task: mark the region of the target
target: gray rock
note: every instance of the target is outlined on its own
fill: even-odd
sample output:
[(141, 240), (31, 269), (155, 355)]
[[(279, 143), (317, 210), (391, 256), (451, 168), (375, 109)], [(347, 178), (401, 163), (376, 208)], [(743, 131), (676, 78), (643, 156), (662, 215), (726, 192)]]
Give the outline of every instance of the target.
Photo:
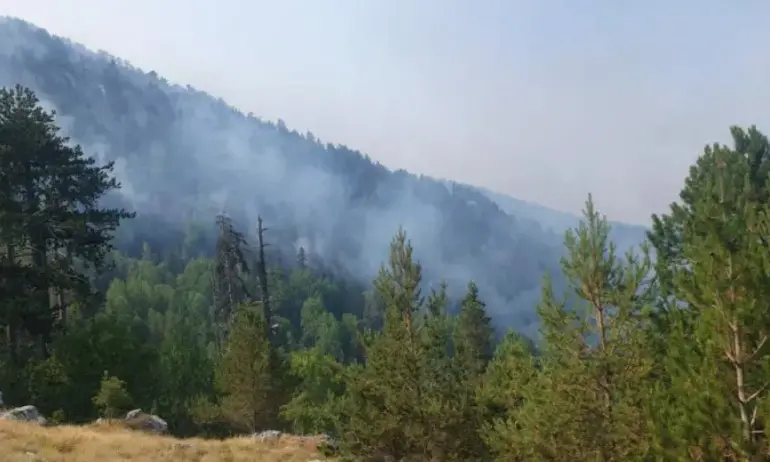
[(145, 413), (140, 409), (134, 409), (126, 414), (125, 419), (131, 427), (140, 430), (147, 431), (158, 434), (166, 433), (168, 429), (168, 425), (166, 421), (158, 416)]
[(128, 412), (125, 417), (125, 420), (132, 420), (145, 413), (140, 409), (135, 409)]
[(261, 441), (275, 440), (281, 438), (282, 432), (275, 430), (266, 430), (259, 433), (255, 433), (252, 437)]
[(47, 421), (38, 411), (35, 406), (29, 405), (24, 406), (12, 409), (0, 415), (0, 420), (10, 420), (30, 422), (35, 422), (42, 425), (46, 425)]

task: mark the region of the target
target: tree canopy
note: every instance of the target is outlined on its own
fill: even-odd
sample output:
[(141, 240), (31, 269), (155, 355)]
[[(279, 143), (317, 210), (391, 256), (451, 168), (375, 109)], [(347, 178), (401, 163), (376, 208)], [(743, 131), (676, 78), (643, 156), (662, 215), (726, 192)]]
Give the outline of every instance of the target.
[(163, 415), (174, 434), (212, 437), (277, 429), (302, 433), (328, 433), (339, 439), (341, 455), (373, 460), (384, 457), (418, 461), (532, 461), (767, 460), (770, 456), (766, 425), (770, 389), (770, 313), (763, 303), (770, 298), (770, 204), (767, 138), (757, 129), (732, 127), (733, 145), (708, 144), (684, 181), (681, 198), (666, 214), (654, 217), (649, 243), (621, 255), (612, 240), (611, 225), (588, 196), (582, 221), (565, 235), (560, 284), (545, 270), (538, 304), (539, 334), (530, 338), (513, 329), (497, 337), (478, 281), (468, 281), (456, 307), (447, 282), (425, 285), (425, 270), (404, 228), (398, 228), (373, 284), (364, 286), (318, 263), (320, 256), (301, 246), (289, 260), (269, 249), (276, 232), (260, 222), (255, 230), (242, 229), (229, 216), (210, 217), (219, 230), (214, 240), (203, 238), (194, 224), (173, 245), (135, 249), (115, 246), (121, 223), (135, 217), (123, 209), (104, 206), (106, 195), (120, 188), (110, 162), (101, 163), (59, 133), (54, 113), (45, 111), (31, 90), (19, 86), (0, 90), (0, 330), (0, 385), (5, 403), (31, 403), (58, 422), (83, 423), (102, 415), (112, 418), (135, 406)]

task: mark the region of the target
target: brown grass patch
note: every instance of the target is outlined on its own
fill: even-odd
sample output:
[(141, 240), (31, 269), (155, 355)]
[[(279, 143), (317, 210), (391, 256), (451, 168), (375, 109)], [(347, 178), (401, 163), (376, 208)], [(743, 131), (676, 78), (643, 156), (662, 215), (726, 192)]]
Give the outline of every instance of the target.
[(106, 424), (82, 426), (65, 426), (43, 427), (35, 424), (7, 421), (0, 421), (0, 459), (4, 462), (115, 462), (123, 461), (142, 462), (238, 462), (253, 461), (276, 462), (307, 462), (315, 459), (328, 460), (315, 449), (319, 438), (307, 438), (285, 435), (276, 440), (263, 442), (250, 437), (241, 437), (224, 440), (182, 439), (152, 435), (127, 429), (122, 424)]

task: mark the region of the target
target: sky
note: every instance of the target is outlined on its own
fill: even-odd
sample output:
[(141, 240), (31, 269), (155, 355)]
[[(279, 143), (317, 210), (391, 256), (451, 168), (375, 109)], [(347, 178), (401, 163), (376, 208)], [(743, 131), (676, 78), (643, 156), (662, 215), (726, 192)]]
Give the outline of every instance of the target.
[(578, 213), (590, 191), (600, 210), (614, 220), (647, 224), (651, 213), (665, 212), (678, 193), (689, 168), (707, 143), (729, 141), (729, 125), (753, 125), (770, 130), (770, 27), (770, 1), (693, 0), (628, 2), (604, 0), (389, 0), (0, 0), (0, 14), (19, 17), (94, 49), (102, 49), (148, 71), (153, 69), (174, 83), (189, 84), (268, 120), (283, 119), (291, 129), (310, 131), (325, 142), (340, 143), (362, 151), (387, 166), (478, 185), (561, 210)]

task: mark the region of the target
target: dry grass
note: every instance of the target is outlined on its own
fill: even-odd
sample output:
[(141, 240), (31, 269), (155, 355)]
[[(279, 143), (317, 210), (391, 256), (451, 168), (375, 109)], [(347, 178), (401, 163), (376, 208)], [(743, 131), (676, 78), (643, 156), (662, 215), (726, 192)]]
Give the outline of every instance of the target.
[(234, 438), (221, 441), (197, 439), (179, 439), (151, 435), (115, 425), (64, 426), (44, 427), (34, 424), (5, 421), (0, 421), (0, 461), (5, 462), (115, 462), (121, 461), (146, 462), (172, 461), (177, 462), (243, 462), (248, 461), (281, 462), (305, 462), (317, 459), (327, 460), (316, 451), (317, 439), (285, 436), (273, 441), (262, 442), (249, 437)]

